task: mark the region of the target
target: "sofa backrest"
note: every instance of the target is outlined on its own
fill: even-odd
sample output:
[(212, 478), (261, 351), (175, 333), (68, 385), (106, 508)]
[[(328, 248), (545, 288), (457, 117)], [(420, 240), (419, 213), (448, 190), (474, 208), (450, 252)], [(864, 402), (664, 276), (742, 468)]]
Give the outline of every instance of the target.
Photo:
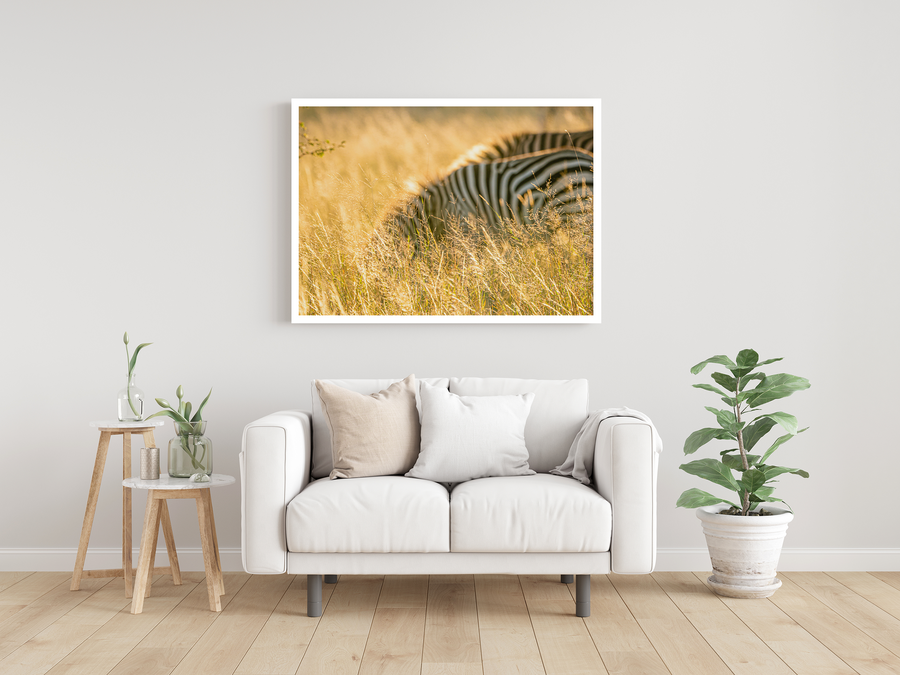
[[(474, 396), (534, 393), (535, 397), (525, 428), (525, 439), (529, 454), (529, 465), (536, 472), (545, 473), (564, 462), (572, 443), (588, 414), (588, 381), (583, 379), (569, 380), (537, 380), (506, 378), (422, 378), (431, 385), (448, 388), (451, 393), (466, 396)], [(312, 439), (313, 451), (311, 474), (315, 479), (328, 476), (333, 467), (330, 429), (324, 414), (314, 380), (311, 384), (312, 402)], [(363, 394), (377, 393), (401, 378), (393, 379), (335, 379), (327, 380), (339, 386)]]

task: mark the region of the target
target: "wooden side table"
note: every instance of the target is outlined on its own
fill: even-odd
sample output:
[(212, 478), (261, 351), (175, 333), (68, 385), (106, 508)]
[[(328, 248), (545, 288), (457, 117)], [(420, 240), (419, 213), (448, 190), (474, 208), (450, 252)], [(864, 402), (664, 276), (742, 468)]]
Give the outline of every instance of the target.
[[(137, 570), (131, 610), (132, 615), (141, 613), (145, 596), (150, 595), (150, 569), (158, 573), (154, 565), (160, 523), (163, 513), (167, 514), (166, 499), (196, 499), (200, 535), (211, 611), (221, 611), (221, 597), (225, 592), (210, 491), (214, 487), (226, 486), (235, 483), (235, 478), (229, 475), (211, 474), (209, 482), (201, 483), (191, 482), (189, 478), (175, 478), (162, 473), (159, 480), (141, 480), (138, 476), (123, 480), (123, 487), (148, 490), (147, 504), (141, 541), (139, 565)], [(174, 541), (166, 537), (166, 544), (170, 559), (177, 559)]]
[[(151, 421), (133, 422), (105, 421), (89, 423), (100, 430), (100, 435), (72, 580), (70, 590), (79, 590), (82, 578), (124, 577), (126, 597), (131, 597), (133, 584), (132, 545), (132, 497), (130, 489), (123, 487), (122, 506), (122, 568), (99, 570), (83, 570), (111, 437), (121, 435), (123, 440), (123, 479), (132, 476), (131, 434), (141, 434), (145, 447), (155, 446), (154, 428), (163, 425), (163, 420), (156, 419)], [(172, 574), (176, 584), (182, 583), (176, 557), (169, 567), (153, 570), (161, 574)], [(168, 511), (163, 514), (162, 524), (167, 543), (174, 542)]]

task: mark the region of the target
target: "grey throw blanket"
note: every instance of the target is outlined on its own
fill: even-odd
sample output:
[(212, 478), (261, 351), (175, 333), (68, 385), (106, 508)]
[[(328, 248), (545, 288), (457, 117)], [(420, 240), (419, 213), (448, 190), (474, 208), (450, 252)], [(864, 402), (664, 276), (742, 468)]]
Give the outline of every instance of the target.
[(650, 424), (653, 431), (653, 440), (654, 450), (658, 455), (663, 449), (661, 438), (649, 417), (643, 413), (624, 407), (601, 410), (591, 413), (582, 426), (575, 438), (569, 451), (566, 461), (561, 465), (550, 471), (551, 474), (570, 477), (574, 478), (585, 484), (591, 484), (594, 454), (599, 426), (603, 421), (612, 417), (632, 417)]

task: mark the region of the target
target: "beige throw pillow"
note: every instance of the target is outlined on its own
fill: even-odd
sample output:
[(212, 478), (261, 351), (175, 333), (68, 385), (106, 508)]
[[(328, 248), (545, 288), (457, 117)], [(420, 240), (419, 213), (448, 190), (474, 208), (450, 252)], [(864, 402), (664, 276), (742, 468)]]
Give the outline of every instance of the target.
[(368, 395), (360, 394), (319, 379), (315, 382), (332, 436), (333, 469), (330, 474), (330, 479), (404, 474), (413, 467), (419, 454), (420, 426), (416, 403), (416, 383), (414, 374), (393, 384), (383, 391)]

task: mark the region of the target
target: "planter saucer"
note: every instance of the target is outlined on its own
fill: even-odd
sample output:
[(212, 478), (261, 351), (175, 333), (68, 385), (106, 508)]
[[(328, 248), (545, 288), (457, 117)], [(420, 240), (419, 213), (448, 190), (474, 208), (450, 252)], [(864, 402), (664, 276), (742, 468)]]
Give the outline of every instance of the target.
[(728, 585), (720, 583), (716, 580), (715, 575), (712, 575), (706, 579), (711, 588), (719, 595), (729, 597), (744, 599), (759, 599), (771, 596), (782, 584), (781, 580), (776, 578), (775, 583), (764, 586), (742, 586)]

